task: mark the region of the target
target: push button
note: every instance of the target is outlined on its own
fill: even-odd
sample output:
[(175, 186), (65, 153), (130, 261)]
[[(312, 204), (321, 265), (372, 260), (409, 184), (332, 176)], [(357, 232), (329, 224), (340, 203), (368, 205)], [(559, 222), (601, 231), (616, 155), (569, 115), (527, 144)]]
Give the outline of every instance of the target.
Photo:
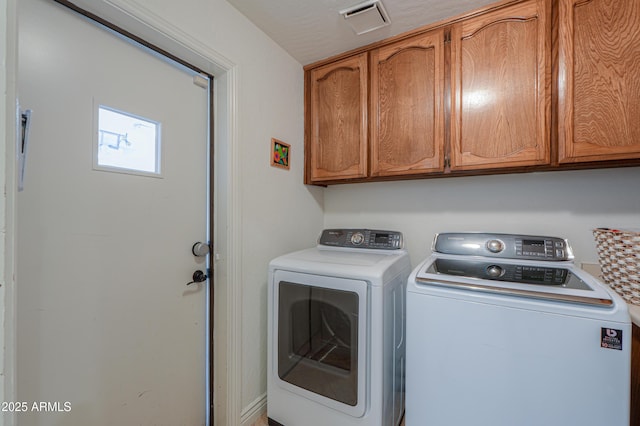
[(499, 240), (495, 239), (487, 242), (486, 246), (489, 251), (493, 253), (497, 253), (501, 252), (504, 248), (504, 243)]
[(352, 235), (350, 240), (352, 244), (358, 246), (364, 243), (365, 242), (365, 238), (363, 234), (359, 232), (357, 232)]

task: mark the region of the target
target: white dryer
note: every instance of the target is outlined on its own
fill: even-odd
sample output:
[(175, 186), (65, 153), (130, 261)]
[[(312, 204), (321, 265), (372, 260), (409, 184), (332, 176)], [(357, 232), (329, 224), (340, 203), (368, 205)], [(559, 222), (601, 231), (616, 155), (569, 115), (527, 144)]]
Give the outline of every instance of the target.
[(274, 259), (269, 266), (268, 289), (268, 371), (267, 384), (268, 416), (270, 425), (299, 426), (353, 425), (388, 426), (399, 424), (404, 410), (405, 320), (406, 281), (411, 270), (409, 256), (403, 248), (403, 240), (400, 232), (359, 229), (332, 229), (322, 231), (317, 247), (288, 254)]
[(629, 422), (631, 325), (626, 303), (616, 293), (574, 265), (571, 249), (566, 240), (552, 237), (485, 233), (448, 233), (436, 235), (434, 253), (414, 270), (408, 281), (407, 308), (407, 373), (406, 426), (457, 426), (461, 425), (524, 426), (627, 426)]

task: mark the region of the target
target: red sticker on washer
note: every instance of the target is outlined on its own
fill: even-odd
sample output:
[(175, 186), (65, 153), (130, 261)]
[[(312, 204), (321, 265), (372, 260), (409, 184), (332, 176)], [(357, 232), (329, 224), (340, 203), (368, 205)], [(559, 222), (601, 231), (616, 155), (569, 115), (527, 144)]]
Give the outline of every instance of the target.
[(607, 328), (601, 328), (601, 347), (609, 349), (622, 350), (622, 337), (623, 333), (622, 330)]

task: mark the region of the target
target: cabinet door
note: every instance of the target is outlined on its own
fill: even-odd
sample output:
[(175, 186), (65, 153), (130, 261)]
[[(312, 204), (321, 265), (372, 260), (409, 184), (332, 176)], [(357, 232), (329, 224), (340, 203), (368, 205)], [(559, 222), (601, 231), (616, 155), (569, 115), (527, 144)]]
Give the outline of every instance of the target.
[(332, 180), (365, 177), (367, 170), (367, 53), (362, 54), (329, 64), (310, 71), (310, 92), (309, 117), (310, 131), (307, 164), (309, 168), (310, 178), (312, 183)]
[(548, 164), (550, 160), (549, 133), (550, 117), (550, 8), (547, 0), (531, 0), (459, 22), (452, 27), (452, 68), (451, 157), (452, 169), (484, 169)]
[(443, 108), (444, 82), (444, 30), (438, 30), (382, 47), (371, 52), (371, 107), (370, 122), (371, 176), (386, 176), (416, 174), (443, 170), (444, 121)]
[(640, 158), (640, 0), (560, 0), (559, 16), (559, 162), (575, 162)]

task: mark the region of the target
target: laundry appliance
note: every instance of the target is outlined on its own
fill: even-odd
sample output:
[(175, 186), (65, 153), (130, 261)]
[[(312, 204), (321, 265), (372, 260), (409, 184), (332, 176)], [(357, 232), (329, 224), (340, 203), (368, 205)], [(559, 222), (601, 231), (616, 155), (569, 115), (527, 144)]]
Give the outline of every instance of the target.
[(268, 286), (268, 325), (267, 410), (270, 425), (298, 426), (355, 425), (388, 426), (399, 425), (404, 409), (405, 322), (406, 281), (411, 270), (409, 257), (403, 246), (403, 236), (400, 232), (362, 229), (327, 229), (322, 232), (316, 247), (291, 253), (274, 259), (269, 265)]
[(406, 426), (458, 426), (462, 425), (523, 426), (624, 426), (629, 425), (631, 323), (626, 304), (615, 292), (574, 265), (571, 247), (565, 239), (539, 236), (477, 233), (444, 233), (436, 236), (431, 256), (414, 269), (408, 281), (407, 294), (407, 353)]

